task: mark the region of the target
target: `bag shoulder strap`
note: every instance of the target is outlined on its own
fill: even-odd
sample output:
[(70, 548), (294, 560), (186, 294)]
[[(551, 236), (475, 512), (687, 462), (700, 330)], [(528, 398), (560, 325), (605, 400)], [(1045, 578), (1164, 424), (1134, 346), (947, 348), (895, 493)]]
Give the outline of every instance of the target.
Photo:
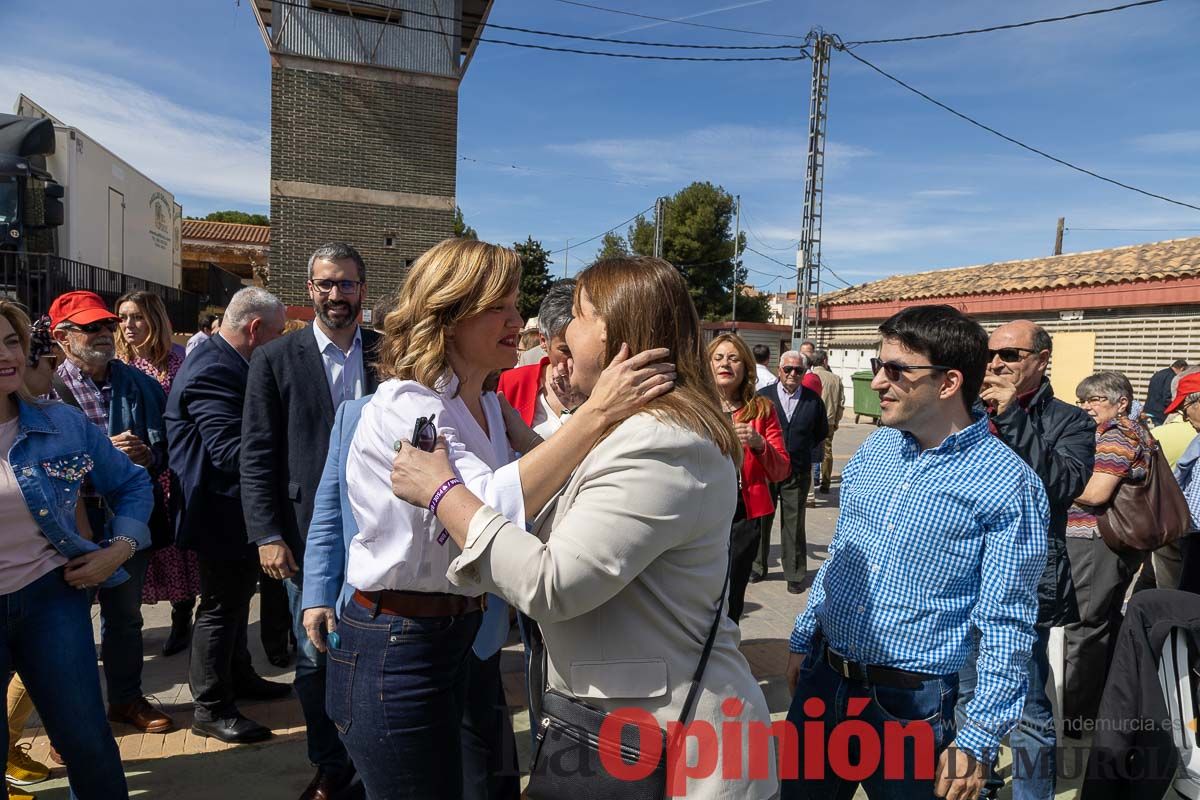
[(701, 682), (724, 612), (725, 600), (728, 590), (732, 564), (732, 553), (731, 551), (727, 563), (727, 569), (721, 593), (716, 604), (716, 612), (686, 699), (680, 713), (679, 722), (681, 723), (680, 730), (687, 721), (699, 693)]
[(78, 409), (82, 410), (80, 403), (71, 390), (62, 379), (57, 374), (53, 374), (51, 380), (52, 388), (58, 396), (61, 401)]

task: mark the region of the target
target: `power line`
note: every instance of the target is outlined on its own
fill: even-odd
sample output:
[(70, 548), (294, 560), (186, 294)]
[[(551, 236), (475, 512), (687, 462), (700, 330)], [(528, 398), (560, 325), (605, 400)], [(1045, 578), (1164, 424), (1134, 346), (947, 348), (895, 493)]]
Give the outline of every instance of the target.
[(1030, 152), (1066, 167), (1097, 179), (1128, 190), (1173, 204), (1199, 211), (1199, 206), (1158, 194), (1115, 180), (1052, 155), (1044, 151), (1024, 143), (962, 113), (935, 99), (875, 65), (843, 46), (842, 51), (879, 74), (929, 102), (973, 125)]
[(1110, 232), (1200, 232), (1200, 228), (1120, 228), (1090, 227), (1065, 227), (1064, 231)]
[(784, 262), (756, 250), (747, 245), (744, 249), (766, 259), (772, 262), (793, 270), (795, 270), (795, 265)]
[[(569, 246), (572, 247), (579, 247), (594, 241), (619, 228), (630, 223), (654, 209), (654, 205), (651, 205), (624, 221), (594, 236)], [(561, 249), (549, 252), (552, 255), (564, 252), (569, 248), (566, 247)]]
[(1152, 5), (1163, 2), (1165, 0), (1141, 0), (1121, 5), (1056, 17), (1036, 19), (1023, 22), (943, 33), (883, 39), (850, 41), (843, 44), (847, 47), (862, 45), (909, 42), (939, 39), (1021, 28), (1042, 24), (1072, 20), (1080, 18), (1114, 12), (1136, 7)]
[(677, 25), (753, 35), (802, 40), (807, 40), (806, 36), (773, 32), (767, 32), (704, 24), (653, 16), (625, 10), (611, 8), (573, 0), (554, 0), (554, 2), (616, 14)]
[[(527, 49), (614, 58), (640, 60), (689, 62), (752, 62), (801, 61), (808, 57), (802, 48), (793, 56), (702, 57), (698, 56), (672, 56), (590, 50), (560, 47), (479, 36), (475, 36), (477, 41)], [(407, 25), (400, 20), (394, 21), (387, 19), (369, 19), (373, 23), (409, 30), (446, 36), (450, 32), (436, 28), (430, 28)], [(401, 11), (412, 14), (420, 14), (457, 21), (457, 19), (423, 12), (416, 12), (363, 2), (359, 5), (391, 11)], [(309, 10), (310, 6), (291, 0), (274, 0), (275, 4)], [(652, 46), (668, 46), (664, 44), (647, 43), (642, 42), (636, 44), (648, 44)], [(541, 31), (541, 35), (561, 35), (549, 32)], [(567, 34), (561, 34), (570, 38), (580, 38)]]
[(748, 223), (749, 213), (743, 208), (742, 215), (747, 219), (747, 223), (744, 227), (757, 242), (763, 247), (769, 250), (778, 251), (783, 251), (794, 250), (798, 243), (798, 241), (782, 247), (773, 246), (767, 243), (753, 231)]

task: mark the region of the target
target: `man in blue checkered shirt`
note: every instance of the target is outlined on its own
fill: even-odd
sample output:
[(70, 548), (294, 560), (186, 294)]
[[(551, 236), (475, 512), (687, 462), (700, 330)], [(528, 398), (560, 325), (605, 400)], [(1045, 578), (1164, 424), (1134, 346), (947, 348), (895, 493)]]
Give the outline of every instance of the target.
[[(943, 797), (953, 800), (975, 799), (997, 754), (1000, 741), (1018, 722), (1026, 693), (1026, 666), (1035, 638), (1037, 583), (1045, 564), (1049, 510), (1043, 483), (1018, 455), (990, 434), (986, 417), (972, 411), (986, 369), (988, 337), (979, 325), (950, 306), (914, 306), (897, 313), (880, 327), (883, 341), (871, 387), (879, 393), (883, 427), (866, 441), (843, 470), (841, 512), (831, 546), (791, 637), (787, 675), (795, 695), (787, 718), (797, 727), (801, 755), (800, 779), (784, 781), (783, 799), (850, 797), (860, 782), (872, 800)], [(978, 685), (963, 728), (955, 729), (957, 675), (971, 650), (973, 630), (979, 635)], [(834, 728), (850, 719), (861, 720), (878, 733), (881, 750), (862, 745)], [(897, 726), (913, 722), (932, 728), (932, 747), (903, 743)], [(818, 777), (809, 763), (811, 753), (824, 754), (825, 770)], [(903, 746), (902, 770), (892, 759)], [(823, 743), (805, 740), (823, 730)], [(860, 763), (882, 751), (875, 765)]]

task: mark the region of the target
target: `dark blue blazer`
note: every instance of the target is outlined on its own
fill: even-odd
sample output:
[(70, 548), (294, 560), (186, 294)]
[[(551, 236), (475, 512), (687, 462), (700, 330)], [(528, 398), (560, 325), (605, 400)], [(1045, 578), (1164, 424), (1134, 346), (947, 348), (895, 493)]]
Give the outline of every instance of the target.
[(172, 385), (165, 413), (170, 464), (173, 473), (172, 502), (176, 516), (176, 541), (179, 546), (216, 558), (237, 559), (255, 555), (253, 548), (248, 545), (241, 501), (239, 472), (243, 405), (249, 368), (245, 359), (218, 334), (201, 343), (187, 356)]
[(759, 395), (771, 400), (776, 410), (782, 430), (785, 447), (790, 457), (793, 476), (811, 468), (813, 448), (823, 443), (829, 432), (826, 410), (820, 395), (803, 386), (798, 389), (800, 393), (795, 410), (789, 420), (780, 401), (776, 383), (757, 391)]

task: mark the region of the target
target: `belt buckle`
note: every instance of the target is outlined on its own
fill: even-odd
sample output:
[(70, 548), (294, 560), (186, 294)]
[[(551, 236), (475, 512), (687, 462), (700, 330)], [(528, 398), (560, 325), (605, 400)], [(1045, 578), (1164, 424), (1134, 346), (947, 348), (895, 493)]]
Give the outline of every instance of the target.
[(850, 664), (848, 660), (843, 657), (841, 666), (842, 666), (841, 672), (843, 677), (848, 680), (851, 676)]

